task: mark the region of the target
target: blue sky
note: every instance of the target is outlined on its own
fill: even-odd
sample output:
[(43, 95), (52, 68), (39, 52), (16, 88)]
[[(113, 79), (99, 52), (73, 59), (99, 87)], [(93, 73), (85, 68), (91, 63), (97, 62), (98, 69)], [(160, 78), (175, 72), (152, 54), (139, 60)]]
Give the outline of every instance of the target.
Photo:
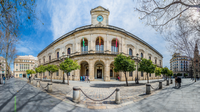
[(90, 10), (98, 6), (102, 6), (110, 11), (109, 22), (110, 25), (116, 26), (124, 29), (144, 40), (157, 50), (163, 55), (163, 66), (169, 66), (169, 61), (172, 55), (167, 51), (166, 47), (166, 43), (161, 35), (156, 32), (155, 30), (150, 27), (144, 25), (143, 21), (139, 20), (139, 15), (134, 11), (134, 7), (136, 3), (132, 0), (39, 0), (35, 3), (37, 3), (37, 7), (36, 12), (38, 20), (24, 24), (24, 27), (21, 31), (21, 38), (19, 44), (17, 45), (18, 55), (32, 55), (36, 57), (38, 53), (51, 43), (56, 39), (68, 32), (82, 26), (91, 24)]

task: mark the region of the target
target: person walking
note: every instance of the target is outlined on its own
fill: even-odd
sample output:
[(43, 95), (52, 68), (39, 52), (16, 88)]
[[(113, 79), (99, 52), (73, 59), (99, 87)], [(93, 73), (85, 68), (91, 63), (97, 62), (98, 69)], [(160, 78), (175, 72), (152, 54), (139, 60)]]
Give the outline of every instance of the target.
[(80, 81), (82, 81), (82, 75), (80, 78)]
[(88, 75), (87, 77), (87, 82), (91, 83), (90, 82), (90, 79)]
[(4, 75), (3, 77), (3, 83), (5, 86), (5, 81), (6, 77)]

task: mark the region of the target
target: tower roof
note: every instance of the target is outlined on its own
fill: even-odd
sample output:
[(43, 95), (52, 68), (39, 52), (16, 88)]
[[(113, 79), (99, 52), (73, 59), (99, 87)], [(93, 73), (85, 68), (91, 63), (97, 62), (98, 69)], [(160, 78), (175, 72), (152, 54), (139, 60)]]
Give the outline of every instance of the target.
[(101, 6), (98, 6), (98, 7), (91, 9), (90, 14), (93, 12), (105, 11), (109, 13), (110, 11), (107, 9)]

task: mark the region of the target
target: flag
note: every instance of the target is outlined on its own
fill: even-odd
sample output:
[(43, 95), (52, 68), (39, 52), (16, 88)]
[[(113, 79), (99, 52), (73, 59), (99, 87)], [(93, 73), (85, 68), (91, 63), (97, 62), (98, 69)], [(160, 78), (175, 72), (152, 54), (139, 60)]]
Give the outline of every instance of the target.
[(99, 35), (99, 46), (101, 46), (101, 39)]
[(83, 47), (85, 47), (85, 43), (84, 38), (83, 36)]
[(117, 37), (116, 39), (116, 48), (117, 46)]

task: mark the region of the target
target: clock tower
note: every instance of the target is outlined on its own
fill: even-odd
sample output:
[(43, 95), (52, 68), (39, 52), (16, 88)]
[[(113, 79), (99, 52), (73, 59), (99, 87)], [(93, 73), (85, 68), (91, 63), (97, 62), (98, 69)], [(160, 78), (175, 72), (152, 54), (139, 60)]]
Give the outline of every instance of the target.
[(103, 8), (102, 6), (99, 6), (95, 8), (90, 11), (91, 17), (91, 23), (93, 27), (107, 27), (108, 23), (109, 13), (110, 13), (108, 9)]

